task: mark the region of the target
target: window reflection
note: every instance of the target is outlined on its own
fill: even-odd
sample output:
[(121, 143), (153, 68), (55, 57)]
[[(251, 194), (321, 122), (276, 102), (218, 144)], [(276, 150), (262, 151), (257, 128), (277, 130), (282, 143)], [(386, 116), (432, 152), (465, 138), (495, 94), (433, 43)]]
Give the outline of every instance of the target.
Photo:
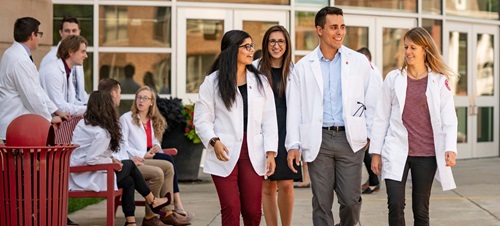
[(497, 20), (499, 19), (499, 0), (487, 0), (489, 1), (481, 0), (446, 0), (446, 13), (450, 15), (455, 15), (459, 16), (479, 18)]
[(468, 117), (467, 113), (468, 109), (467, 107), (458, 107), (457, 106), (456, 111), (458, 122), (458, 126), (457, 143), (467, 143), (467, 133), (468, 123), (467, 121)]
[(89, 46), (93, 46), (93, 5), (63, 5), (53, 4), (53, 46), (57, 45), (61, 39), (61, 37), (59, 34), (59, 30), (61, 25), (61, 21), (64, 16), (70, 15), (75, 17), (79, 20), (81, 32), (80, 35), (84, 37), (88, 42)]
[(243, 21), (243, 30), (250, 34), (252, 38), (252, 40), (255, 45), (255, 50), (263, 49), (262, 48), (262, 40), (265, 33), (268, 29), (274, 25), (278, 25), (280, 23), (278, 22), (273, 22), (253, 21)]
[(369, 48), (368, 43), (368, 27), (347, 26), (346, 28), (346, 32), (345, 39), (343, 43), (346, 46), (354, 50), (357, 50), (363, 47)]
[(213, 20), (187, 19), (186, 44), (186, 93), (198, 93), (199, 87), (203, 81), (208, 72), (208, 70), (214, 60), (216, 55), (220, 52), (220, 42), (222, 38), (224, 30), (224, 20)]
[(85, 90), (89, 95), (93, 90), (93, 63), (94, 59), (93, 58), (94, 54), (91, 52), (87, 52), (87, 54), (88, 58), (84, 60), (83, 64), (84, 72), (84, 76)]
[(325, 6), (329, 4), (329, 0), (294, 0), (297, 5), (306, 5), (321, 6)]
[(417, 12), (417, 0), (386, 0), (382, 1), (366, 0), (358, 0), (354, 1), (350, 0), (335, 0), (335, 4), (340, 6), (340, 7), (344, 6), (348, 6), (352, 7), (369, 9), (378, 8), (383, 9), (387, 9), (395, 11)]
[(315, 12), (296, 12), (295, 21), (295, 40), (296, 50), (314, 50), (319, 43), (319, 41), (314, 24), (316, 23), (314, 22), (315, 16)]
[(494, 125), (493, 116), (493, 107), (480, 107), (478, 108), (477, 127), (477, 142), (492, 142), (494, 134), (493, 133)]
[(170, 47), (171, 25), (171, 15), (170, 8), (165, 7), (143, 6), (100, 6), (99, 15), (100, 19), (99, 24), (99, 41), (101, 46), (109, 46), (146, 47)]
[(487, 34), (477, 34), (476, 58), (477, 78), (476, 77), (477, 96), (492, 96), (494, 93), (494, 50), (493, 35)]
[(382, 36), (383, 43), (383, 53), (382, 51), (383, 59), (383, 74), (384, 78), (389, 72), (395, 69), (401, 68), (402, 64), (405, 59), (404, 47), (404, 43), (403, 39), (404, 35), (409, 29), (393, 28), (383, 28), (383, 38)]
[(426, 1), (421, 1), (422, 3), (422, 12), (424, 13), (431, 14), (435, 14), (439, 15), (442, 14), (442, 0), (424, 0)]
[(468, 66), (467, 61), (467, 34), (465, 33), (456, 32), (452, 31), (449, 35), (449, 60), (448, 64), (454, 71), (458, 72), (459, 76), (451, 80), (451, 85), (452, 91), (455, 96), (468, 96), (467, 82), (468, 78), (467, 69)]
[(105, 78), (109, 77), (119, 81), (121, 84), (123, 94), (135, 94), (135, 93), (139, 86), (148, 85), (155, 90), (163, 94), (171, 94), (171, 81), (170, 66), (171, 62), (170, 58), (170, 54), (150, 53), (102, 53), (101, 51), (99, 59), (99, 79)]
[(442, 22), (441, 20), (427, 19), (422, 19), (422, 27), (427, 30), (432, 37), (437, 46), (441, 52), (442, 54)]

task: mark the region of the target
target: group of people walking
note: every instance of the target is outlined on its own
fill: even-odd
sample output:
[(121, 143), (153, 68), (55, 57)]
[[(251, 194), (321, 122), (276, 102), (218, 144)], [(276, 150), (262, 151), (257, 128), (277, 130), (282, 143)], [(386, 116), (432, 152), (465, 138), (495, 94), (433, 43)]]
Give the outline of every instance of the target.
[[(359, 223), (362, 193), (370, 193), (380, 188), (378, 178), (372, 179), (361, 189), (362, 165), (367, 156), (369, 168), (385, 182), (388, 200), (388, 225), (405, 225), (405, 184), (410, 172), (412, 180), (412, 206), (415, 225), (429, 225), (429, 199), (434, 176), (439, 177), (443, 190), (456, 188), (451, 170), (456, 158), (457, 119), (449, 81), (455, 74), (443, 61), (440, 51), (427, 31), (419, 26), (410, 30), (403, 37), (405, 53), (403, 66), (388, 73), (384, 81), (377, 70), (364, 55), (343, 45), (346, 27), (342, 8), (324, 7), (315, 15), (315, 29), (320, 41), (318, 47), (294, 64), (292, 60), (290, 35), (283, 26), (276, 25), (267, 30), (262, 41), (262, 57), (254, 61), (255, 43), (246, 31), (230, 30), (222, 37), (220, 54), (215, 59), (200, 89), (194, 112), (195, 130), (207, 149), (203, 171), (211, 175), (219, 197), (223, 226), (240, 225), (240, 213), (246, 226), (260, 225), (263, 209), (266, 225), (278, 225), (278, 215), (282, 225), (292, 225), (294, 198), (294, 182), (301, 179), (301, 158), (308, 165), (312, 194), (313, 224), (318, 226), (355, 225)], [(56, 126), (75, 117), (82, 117), (72, 134), (72, 142), (79, 145), (71, 155), (71, 166), (90, 165), (115, 162), (121, 167), (116, 173), (117, 188), (123, 188), (122, 203), (127, 225), (135, 225), (134, 189), (145, 198), (147, 205), (143, 225), (189, 225), (192, 214), (184, 210), (180, 197), (175, 165), (171, 156), (161, 153), (161, 139), (167, 125), (156, 105), (156, 92), (147, 86), (138, 89), (130, 111), (119, 117), (117, 111), (120, 101), (120, 82), (107, 78), (99, 81), (99, 88), (88, 96), (83, 87), (83, 62), (86, 58), (87, 41), (81, 35), (78, 20), (69, 16), (63, 19), (60, 30), (62, 40), (55, 51), (51, 51), (43, 61), (39, 73), (32, 61), (31, 52), (36, 49), (43, 34), (39, 29), (40, 22), (30, 16), (16, 20), (14, 31), (15, 42), (4, 54), (0, 63), (0, 138), (4, 143), (6, 127), (18, 115), (30, 113), (40, 114)], [(71, 173), (70, 189), (99, 190), (108, 189), (102, 172)], [(331, 211), (335, 193), (338, 199), (340, 219), (336, 225)]]
[[(252, 62), (255, 51), (254, 41), (246, 31), (230, 30), (222, 36), (221, 49), (201, 87), (195, 106), (194, 123), (197, 133), (207, 149), (204, 172), (212, 175), (221, 206), (222, 226), (240, 225), (240, 213), (246, 226), (260, 225), (262, 208), (267, 225), (278, 225), (278, 211), (282, 225), (291, 225), (294, 199), (293, 181), (299, 179), (301, 159), (307, 162), (312, 190), (313, 224), (318, 226), (357, 225), (360, 217), (362, 164), (368, 151), (368, 169), (385, 181), (388, 198), (388, 225), (404, 225), (405, 186), (409, 171), (412, 177), (412, 203), (415, 225), (429, 225), (429, 199), (434, 176), (439, 177), (444, 191), (455, 187), (450, 167), (455, 165), (456, 152), (457, 120), (449, 82), (454, 73), (445, 63), (430, 34), (421, 27), (410, 29), (404, 36), (405, 57), (403, 66), (390, 72), (383, 81), (380, 74), (365, 56), (343, 45), (346, 27), (342, 8), (326, 7), (318, 11), (315, 17), (315, 26), (319, 41), (318, 47), (295, 64), (291, 61), (291, 43), (289, 34), (284, 27), (277, 25), (268, 29), (262, 41), (262, 58)], [(377, 178), (366, 182), (363, 193), (370, 193), (380, 188)], [(335, 193), (338, 199), (340, 219), (336, 225), (331, 211)]]

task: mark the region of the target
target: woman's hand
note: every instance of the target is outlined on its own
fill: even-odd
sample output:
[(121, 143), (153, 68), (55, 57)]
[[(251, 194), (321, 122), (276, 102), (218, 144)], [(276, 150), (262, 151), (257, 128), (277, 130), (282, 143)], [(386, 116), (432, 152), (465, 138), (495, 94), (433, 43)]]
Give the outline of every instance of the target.
[(144, 165), (144, 158), (139, 157), (135, 156), (137, 157), (133, 157), (131, 160), (136, 164), (134, 165), (138, 166)]
[(378, 154), (372, 154), (371, 157), (372, 158), (371, 163), (371, 168), (374, 173), (379, 176), (381, 175), (382, 164), (381, 160), (381, 156)]
[(449, 167), (455, 166), (456, 162), (456, 153), (452, 151), (447, 151), (446, 150), (445, 155), (446, 166), (451, 166)]
[(269, 151), (265, 154), (267, 154), (266, 159), (266, 176), (270, 176), (274, 174), (276, 166), (275, 159), (275, 152)]
[(214, 148), (215, 156), (216, 154), (217, 159), (221, 161), (226, 162), (229, 160), (229, 152), (225, 145), (219, 140), (218, 139), (215, 143)]
[(161, 151), (161, 149), (159, 145), (155, 144), (149, 151), (155, 154)]
[(119, 172), (122, 170), (123, 164), (121, 161), (116, 159), (112, 157), (112, 163), (114, 163), (119, 164), (120, 168), (120, 169), (116, 171)]
[(153, 159), (153, 157), (154, 157), (156, 153), (152, 152), (150, 148), (149, 152), (148, 150), (144, 156), (144, 159)]

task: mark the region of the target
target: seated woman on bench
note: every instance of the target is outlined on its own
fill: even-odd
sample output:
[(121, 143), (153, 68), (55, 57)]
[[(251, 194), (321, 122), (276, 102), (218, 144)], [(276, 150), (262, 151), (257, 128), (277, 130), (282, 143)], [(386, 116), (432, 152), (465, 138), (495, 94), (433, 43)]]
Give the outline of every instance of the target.
[[(120, 164), (121, 169), (115, 172), (116, 176), (116, 184), (118, 188), (123, 188), (122, 201), (122, 209), (126, 218), (126, 225), (136, 225), (134, 214), (135, 210), (134, 197), (134, 188), (143, 196), (153, 212), (160, 213), (162, 208), (170, 204), (172, 195), (168, 192), (164, 198), (155, 198), (146, 183), (143, 177), (132, 160), (125, 160), (121, 161), (117, 160), (112, 157), (113, 152), (118, 152), (122, 135), (118, 119), (118, 115), (114, 106), (112, 98), (109, 93), (100, 91), (94, 91), (90, 95), (86, 111), (81, 121), (77, 125), (73, 134), (72, 143), (80, 145), (71, 153), (70, 166), (93, 165), (115, 163)], [(106, 188), (106, 172), (98, 171), (93, 172), (71, 173), (69, 185), (70, 190), (87, 190), (98, 191), (116, 188)]]

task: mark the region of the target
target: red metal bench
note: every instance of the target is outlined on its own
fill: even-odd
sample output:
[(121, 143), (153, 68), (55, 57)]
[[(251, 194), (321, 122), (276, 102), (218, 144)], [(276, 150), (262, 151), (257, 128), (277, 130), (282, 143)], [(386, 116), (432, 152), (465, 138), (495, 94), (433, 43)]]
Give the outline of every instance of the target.
[[(107, 204), (106, 212), (107, 222), (107, 226), (114, 226), (115, 214), (119, 205), (121, 205), (121, 201), (122, 189), (116, 190), (112, 189), (98, 192), (92, 191), (84, 191), (80, 190), (76, 191), (69, 191), (69, 198), (80, 198), (99, 197), (106, 198)], [(105, 170), (107, 174), (106, 185), (107, 183), (107, 188), (114, 188), (115, 183), (114, 171), (120, 169), (119, 164), (112, 163), (110, 164), (105, 164), (81, 166), (76, 166), (70, 167), (70, 173), (74, 173), (83, 172)], [(74, 117), (69, 121), (62, 124), (59, 129), (55, 131), (56, 143), (71, 143), (72, 134), (81, 117)], [(174, 148), (163, 149), (164, 154), (176, 155), (178, 151)], [(145, 201), (136, 201), (135, 206), (145, 206)]]

